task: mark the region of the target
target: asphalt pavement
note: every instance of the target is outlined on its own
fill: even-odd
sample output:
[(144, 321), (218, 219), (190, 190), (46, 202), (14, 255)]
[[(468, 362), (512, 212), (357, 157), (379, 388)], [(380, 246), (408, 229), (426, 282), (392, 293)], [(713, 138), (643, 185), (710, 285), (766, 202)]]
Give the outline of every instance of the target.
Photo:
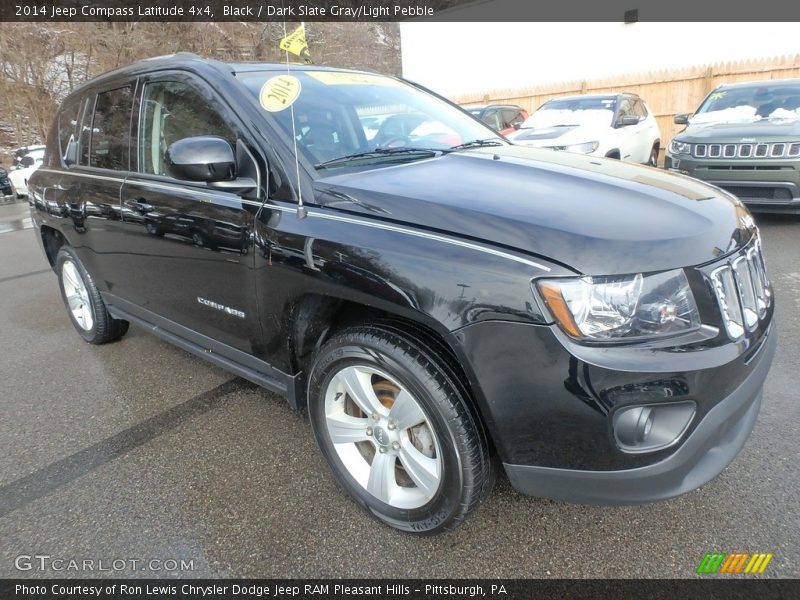
[[(151, 577), (170, 576), (197, 577), (691, 577), (707, 551), (774, 553), (764, 577), (800, 577), (800, 405), (796, 386), (800, 371), (800, 218), (759, 217), (768, 267), (776, 291), (779, 349), (765, 388), (763, 407), (756, 428), (739, 457), (713, 483), (672, 501), (633, 507), (589, 507), (521, 496), (501, 477), (492, 496), (454, 533), (422, 538), (396, 532), (364, 515), (339, 488), (316, 447), (306, 414), (291, 411), (286, 402), (134, 327), (121, 341), (103, 346), (88, 346), (74, 331), (60, 300), (56, 279), (35, 240), (24, 202), (0, 207), (0, 354), (0, 577), (83, 576)], [(94, 560), (94, 571), (72, 570), (70, 561)]]

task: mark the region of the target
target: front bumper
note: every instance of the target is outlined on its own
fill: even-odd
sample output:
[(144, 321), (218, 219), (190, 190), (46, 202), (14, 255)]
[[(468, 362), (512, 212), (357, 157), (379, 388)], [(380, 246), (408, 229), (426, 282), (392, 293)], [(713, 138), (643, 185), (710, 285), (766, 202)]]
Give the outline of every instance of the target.
[(665, 168), (671, 171), (687, 175), (720, 187), (740, 198), (747, 206), (756, 211), (793, 213), (800, 212), (800, 159), (745, 159), (697, 158), (687, 155), (672, 155), (667, 153), (665, 160)]
[(677, 451), (657, 463), (633, 469), (604, 471), (573, 470), (503, 463), (512, 485), (520, 493), (588, 504), (633, 504), (667, 499), (683, 494), (707, 483), (724, 470), (741, 450), (755, 424), (761, 403), (763, 383), (769, 370), (776, 345), (776, 335), (774, 331), (768, 334), (754, 359), (759, 362), (739, 387), (712, 408), (682, 444)]

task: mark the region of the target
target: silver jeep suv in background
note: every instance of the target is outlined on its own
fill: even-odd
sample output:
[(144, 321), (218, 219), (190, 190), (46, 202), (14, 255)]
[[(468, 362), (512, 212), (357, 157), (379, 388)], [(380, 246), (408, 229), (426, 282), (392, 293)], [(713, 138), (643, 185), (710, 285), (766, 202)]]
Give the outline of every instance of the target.
[(712, 183), (736, 195), (753, 210), (773, 212), (800, 212), (800, 80), (783, 80), (719, 86), (706, 97), (694, 115), (681, 114), (675, 117), (675, 123), (688, 125), (668, 145), (665, 164), (666, 168)]

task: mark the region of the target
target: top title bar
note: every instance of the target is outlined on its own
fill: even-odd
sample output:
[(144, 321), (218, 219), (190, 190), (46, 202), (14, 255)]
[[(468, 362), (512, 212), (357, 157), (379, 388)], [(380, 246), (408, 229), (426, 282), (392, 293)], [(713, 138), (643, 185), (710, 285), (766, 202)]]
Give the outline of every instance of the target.
[(732, 1), (705, 0), (564, 0), (560, 2), (507, 0), (396, 0), (392, 2), (363, 0), (43, 0), (4, 0), (0, 6), (0, 21), (11, 22), (126, 21), (247, 21), (251, 22), (288, 21), (388, 21), (421, 20), (461, 22), (548, 21), (602, 22), (673, 21), (704, 21), (777, 22), (800, 21), (800, 3), (783, 0), (765, 0), (736, 4)]

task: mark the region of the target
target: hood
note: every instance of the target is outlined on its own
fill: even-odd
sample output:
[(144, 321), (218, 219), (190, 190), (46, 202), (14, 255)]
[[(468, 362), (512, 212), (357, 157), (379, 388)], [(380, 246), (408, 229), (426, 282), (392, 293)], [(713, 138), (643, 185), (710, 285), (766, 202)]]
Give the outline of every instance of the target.
[(737, 199), (698, 181), (656, 169), (625, 164), (619, 161), (513, 146), (504, 146), (452, 153), (422, 161), (327, 176), (316, 181), (317, 201), (334, 209), (498, 245), (557, 262), (586, 275), (621, 274), (664, 270), (709, 262), (746, 242), (755, 230), (748, 212)]
[(760, 120), (749, 123), (705, 123), (691, 124), (674, 138), (684, 142), (701, 143), (748, 143), (778, 141), (800, 141), (800, 120), (794, 119), (776, 119), (772, 120)]
[(555, 139), (577, 128), (577, 125), (572, 125), (568, 126), (558, 126), (535, 128), (521, 128), (508, 138), (518, 143), (527, 142), (537, 140), (550, 140)]
[(563, 146), (601, 140), (608, 136), (608, 128), (592, 124), (576, 125), (520, 129), (516, 135), (509, 137), (514, 143), (530, 147), (542, 147)]

